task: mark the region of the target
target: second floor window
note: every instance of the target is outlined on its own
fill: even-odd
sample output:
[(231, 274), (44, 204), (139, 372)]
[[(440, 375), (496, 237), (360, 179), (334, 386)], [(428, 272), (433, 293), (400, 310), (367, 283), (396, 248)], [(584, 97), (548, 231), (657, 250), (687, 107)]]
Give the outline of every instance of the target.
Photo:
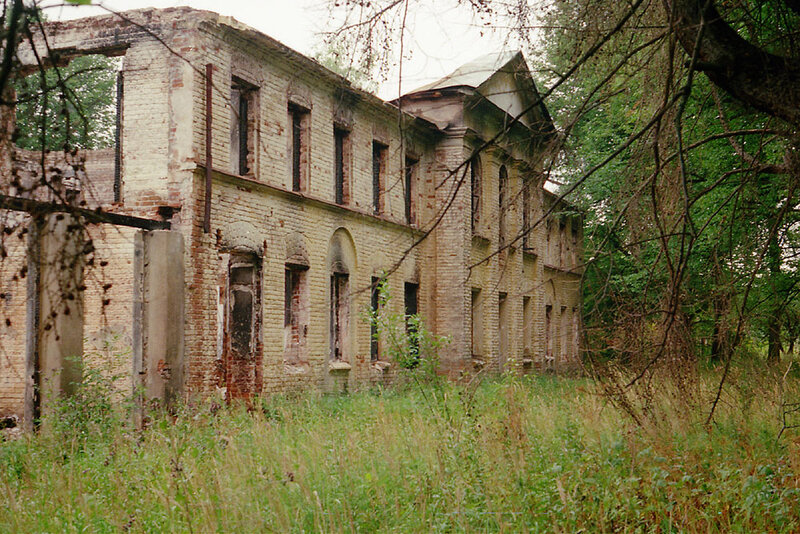
[(480, 158), (476, 155), (470, 163), (470, 167), (471, 203), (471, 223), (473, 234), (477, 231), (480, 220), (482, 189), (482, 180)]
[(407, 224), (411, 225), (415, 223), (415, 208), (416, 186), (417, 166), (418, 160), (410, 157), (406, 157), (405, 161), (404, 178), (405, 182), (404, 186), (405, 198), (405, 215)]
[(255, 148), (255, 143), (256, 87), (237, 78), (233, 78), (231, 89), (231, 106), (232, 110), (231, 127), (231, 172), (243, 176), (252, 174)]
[(530, 250), (530, 216), (531, 206), (530, 201), (531, 185), (529, 181), (524, 181), (522, 188), (523, 201), (522, 212), (522, 238), (523, 250)]
[(374, 140), (373, 145), (372, 172), (373, 212), (377, 215), (383, 213), (384, 207), (384, 184), (385, 162), (387, 146)]
[(309, 143), (310, 115), (308, 110), (290, 103), (288, 110), (290, 133), (290, 154), (292, 186), (292, 191), (301, 192), (308, 190), (309, 159)]
[(506, 167), (504, 165), (500, 167), (499, 174), (499, 195), (498, 206), (499, 210), (498, 214), (499, 226), (499, 242), (501, 246), (505, 243), (506, 233), (506, 219), (508, 186), (508, 175)]
[(349, 203), (350, 191), (349, 192), (350, 172), (349, 158), (350, 148), (349, 132), (343, 128), (334, 127), (334, 152), (335, 182), (335, 201), (337, 204), (344, 205)]

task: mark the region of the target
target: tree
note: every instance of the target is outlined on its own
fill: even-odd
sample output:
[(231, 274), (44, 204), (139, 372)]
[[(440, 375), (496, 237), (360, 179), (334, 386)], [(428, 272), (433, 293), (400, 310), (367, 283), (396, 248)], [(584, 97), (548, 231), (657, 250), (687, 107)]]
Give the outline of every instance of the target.
[[(768, 360), (779, 361), (784, 315), (798, 284), (797, 249), (798, 178), (796, 142), (800, 103), (799, 3), (792, 0), (682, 0), (607, 2), (553, 0), (549, 2), (471, 0), (468, 4), (482, 23), (508, 27), (520, 45), (532, 45), (531, 59), (546, 51), (539, 74), (549, 88), (541, 92), (562, 134), (551, 155), (551, 168), (558, 168), (559, 192), (587, 212), (586, 316), (593, 362), (609, 357), (624, 360), (630, 369), (623, 383), (615, 383), (611, 389), (624, 392), (659, 367), (681, 373), (695, 365), (699, 356), (724, 364), (723, 377), (712, 401), (715, 406), (733, 358), (749, 340), (766, 343)], [(378, 22), (396, 19), (413, 1), (384, 0), (357, 11), (349, 1), (336, 5), (362, 15), (358, 22), (349, 19), (342, 32), (363, 43), (400, 41), (397, 26)], [(359, 63), (369, 67), (368, 46)]]

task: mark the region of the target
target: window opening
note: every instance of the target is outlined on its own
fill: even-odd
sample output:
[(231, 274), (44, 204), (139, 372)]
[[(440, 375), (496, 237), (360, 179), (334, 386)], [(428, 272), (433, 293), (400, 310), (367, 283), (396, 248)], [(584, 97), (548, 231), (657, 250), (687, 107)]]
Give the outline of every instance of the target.
[(345, 273), (336, 273), (331, 274), (331, 295), (330, 312), (331, 337), (330, 358), (333, 360), (346, 360), (347, 355), (345, 351), (346, 335), (349, 318), (348, 297), (349, 276)]
[(309, 111), (295, 105), (290, 105), (288, 109), (289, 119), (291, 130), (290, 135), (290, 150), (292, 185), (292, 191), (299, 192), (308, 190), (309, 136)]
[[(379, 358), (379, 335), (376, 321), (374, 319), (370, 324), (370, 353), (371, 361), (377, 361)], [(380, 303), (380, 287), (381, 279), (377, 277), (372, 277), (371, 282), (371, 309), (374, 317), (376, 317), (379, 311)]]
[(412, 225), (415, 223), (415, 203), (414, 201), (416, 193), (416, 171), (418, 160), (406, 156), (405, 163), (405, 215), (407, 224)]
[(372, 171), (373, 211), (376, 215), (383, 213), (384, 207), (384, 181), (386, 145), (373, 141)]
[(505, 242), (506, 230), (506, 212), (507, 208), (506, 203), (507, 198), (508, 176), (506, 167), (504, 165), (500, 167), (499, 176), (499, 196), (498, 203), (499, 211), (498, 215), (499, 223), (499, 242), (502, 246)]
[(349, 149), (349, 131), (339, 128), (334, 128), (335, 168), (335, 203), (342, 205), (349, 203), (349, 167), (348, 163)]
[(471, 194), (472, 229), (473, 233), (477, 231), (480, 218), (481, 205), (482, 187), (482, 183), (480, 159), (475, 155), (470, 164)]
[(418, 324), (410, 318), (418, 315), (419, 284), (410, 282), (405, 282), (404, 287), (404, 298), (406, 325), (406, 331), (408, 338), (410, 356), (412, 360), (416, 360), (420, 357), (419, 348), (419, 341)]
[(303, 266), (287, 265), (285, 269), (284, 323), (284, 358), (287, 363), (294, 364), (300, 363), (302, 359), (301, 348), (305, 343), (307, 332), (307, 320), (306, 313), (307, 309), (306, 294), (306, 276), (307, 268)]
[(255, 131), (254, 124), (256, 87), (235, 77), (232, 79), (231, 96), (232, 117), (231, 122), (231, 160), (232, 172), (244, 176), (251, 174), (251, 164), (253, 160), (253, 154), (255, 147), (254, 135)]

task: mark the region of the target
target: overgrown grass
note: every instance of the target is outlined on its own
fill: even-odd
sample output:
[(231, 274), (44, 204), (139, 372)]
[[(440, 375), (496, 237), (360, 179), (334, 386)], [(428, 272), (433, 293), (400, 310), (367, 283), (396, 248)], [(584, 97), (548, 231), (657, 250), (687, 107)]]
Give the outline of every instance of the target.
[(677, 423), (637, 428), (594, 393), (592, 384), (584, 380), (541, 377), (533, 379), (508, 378), (483, 383), (474, 392), (462, 386), (444, 385), (445, 399), (435, 402), (419, 388), (366, 392), (342, 396), (309, 395), (263, 399), (260, 409), (250, 413), (242, 407), (221, 408), (211, 400), (184, 408), (177, 416), (156, 417), (148, 429), (138, 433), (120, 420), (90, 412), (76, 433), (54, 424), (38, 436), (0, 444), (0, 532), (160, 532), (355, 531), (432, 532), (447, 531), (628, 532), (794, 532), (800, 530), (800, 459), (794, 433), (777, 440), (779, 407), (765, 395), (754, 402), (752, 389), (730, 389), (715, 426), (708, 430), (675, 407), (668, 411)]

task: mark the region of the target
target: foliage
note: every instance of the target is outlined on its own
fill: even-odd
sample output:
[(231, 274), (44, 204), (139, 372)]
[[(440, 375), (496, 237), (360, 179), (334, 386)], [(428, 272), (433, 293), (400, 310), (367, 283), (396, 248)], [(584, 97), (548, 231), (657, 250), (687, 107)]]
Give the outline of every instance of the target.
[[(777, 442), (777, 407), (770, 402), (772, 378), (765, 375), (744, 388), (728, 390), (729, 404), (709, 431), (688, 416), (677, 398), (665, 390), (657, 399), (662, 423), (637, 428), (606, 404), (587, 381), (545, 377), (484, 381), (476, 391), (472, 412), (457, 414), (465, 421), (462, 441), (454, 442), (451, 427), (430, 416), (422, 390), (410, 389), (359, 392), (346, 396), (299, 395), (263, 399), (264, 412), (248, 412), (244, 406), (222, 407), (211, 400), (186, 407), (172, 417), (156, 417), (142, 433), (110, 422), (107, 430), (93, 434), (80, 454), (64, 455), (63, 439), (56, 433), (0, 443), (0, 486), (6, 505), (0, 509), (0, 530), (12, 532), (209, 531), (392, 531), (415, 532), (486, 531), (576, 531), (793, 532), (800, 528), (800, 456), (792, 433)], [(447, 383), (447, 397), (458, 397), (465, 387)], [(800, 394), (796, 377), (786, 386), (795, 398)], [(703, 385), (713, 387), (717, 378), (710, 375)]]
[(91, 150), (113, 146), (116, 115), (115, 104), (116, 60), (102, 56), (88, 55), (75, 58), (68, 66), (56, 69), (49, 69), (31, 74), (14, 81), (17, 95), (16, 117), (17, 123), (16, 142), (19, 147), (30, 150), (39, 150), (68, 151), (78, 148)]

